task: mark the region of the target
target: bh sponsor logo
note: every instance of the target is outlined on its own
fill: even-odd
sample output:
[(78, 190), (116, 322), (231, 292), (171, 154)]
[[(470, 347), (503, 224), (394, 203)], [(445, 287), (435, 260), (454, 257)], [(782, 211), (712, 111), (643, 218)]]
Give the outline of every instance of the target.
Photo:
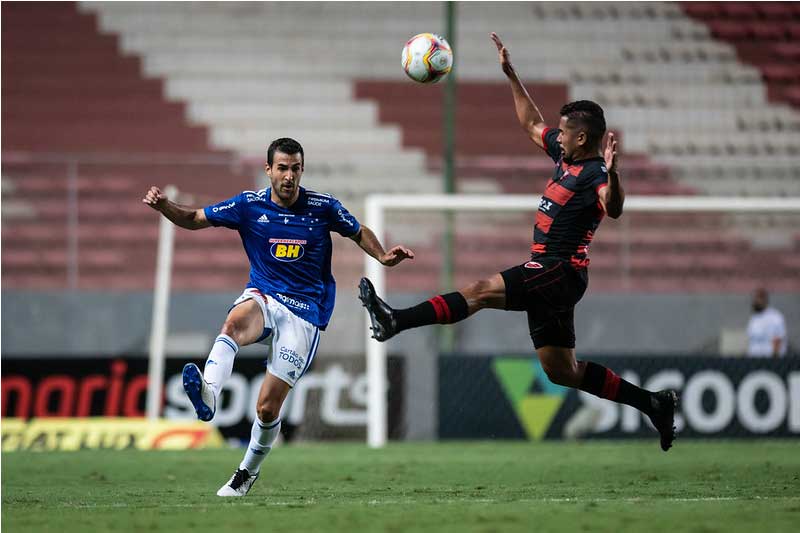
[(272, 238), (269, 239), (270, 247), (270, 252), (273, 257), (279, 261), (284, 262), (293, 262), (298, 260), (304, 256), (304, 246), (307, 242), (306, 240), (288, 239), (280, 239)]
[(288, 362), (292, 365), (299, 370), (302, 370), (305, 364), (305, 359), (298, 354), (293, 350), (285, 346), (280, 348), (279, 355), (280, 359)]
[(555, 416), (558, 412), (564, 400), (567, 389), (550, 382), (539, 362), (526, 359), (512, 358), (498, 358), (493, 361), (493, 369), (509, 401), (514, 409), (521, 426), (525, 431), (529, 439), (539, 440), (543, 439)]
[(544, 266), (537, 262), (531, 261), (530, 261), (524, 264), (525, 269), (526, 268), (533, 269), (540, 269)]

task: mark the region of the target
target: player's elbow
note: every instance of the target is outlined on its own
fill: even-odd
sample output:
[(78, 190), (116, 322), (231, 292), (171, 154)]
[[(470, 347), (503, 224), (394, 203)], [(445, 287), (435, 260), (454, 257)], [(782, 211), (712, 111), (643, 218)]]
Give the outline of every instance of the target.
[(615, 207), (609, 206), (607, 208), (607, 214), (610, 218), (615, 219), (617, 219), (622, 215), (623, 211), (622, 205), (617, 206), (619, 207), (613, 206)]
[(207, 219), (203, 216), (201, 217), (198, 211), (192, 211), (186, 218), (186, 223), (183, 227), (187, 229), (194, 230), (198, 230), (209, 226), (210, 225)]
[(609, 199), (608, 197), (603, 207), (610, 218), (617, 219), (623, 214), (624, 197), (621, 193), (617, 196), (611, 196)]
[(535, 141), (541, 142), (541, 134), (544, 129), (545, 125), (544, 124), (534, 120), (526, 120), (520, 122), (521, 127), (525, 132), (528, 137)]

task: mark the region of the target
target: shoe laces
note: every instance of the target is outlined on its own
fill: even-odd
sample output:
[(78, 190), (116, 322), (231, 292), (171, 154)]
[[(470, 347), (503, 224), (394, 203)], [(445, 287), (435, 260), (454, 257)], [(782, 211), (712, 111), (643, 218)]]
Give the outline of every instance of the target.
[(237, 489), (243, 485), (250, 477), (249, 473), (244, 469), (237, 469), (233, 476), (231, 480), (230, 485), (233, 489)]

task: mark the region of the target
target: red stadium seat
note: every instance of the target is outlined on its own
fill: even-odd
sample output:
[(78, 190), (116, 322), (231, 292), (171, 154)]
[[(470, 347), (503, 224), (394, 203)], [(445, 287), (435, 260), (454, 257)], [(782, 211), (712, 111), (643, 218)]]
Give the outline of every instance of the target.
[(733, 22), (725, 20), (712, 20), (707, 23), (712, 34), (717, 38), (731, 41), (735, 41), (748, 39), (751, 35), (748, 26), (739, 22)]
[(748, 2), (722, 2), (721, 5), (722, 11), (727, 18), (738, 20), (755, 18), (758, 13), (755, 7)]
[(800, 13), (795, 13), (792, 8), (793, 2), (758, 2), (754, 5), (757, 12), (764, 18), (784, 21), (789, 20)]
[(795, 107), (800, 108), (800, 87), (791, 87), (793, 88), (786, 89), (783, 94), (784, 98), (792, 105)]
[(724, 15), (724, 11), (720, 2), (683, 2), (682, 5), (683, 9), (691, 16), (701, 19), (710, 19), (719, 18)]
[(764, 78), (769, 82), (774, 83), (788, 84), (800, 81), (800, 69), (794, 66), (783, 63), (773, 63), (761, 66)]
[(800, 43), (775, 43), (772, 48), (772, 52), (780, 59), (788, 61), (800, 61)]
[(782, 22), (778, 22), (765, 20), (756, 20), (750, 22), (748, 32), (752, 37), (754, 39), (760, 41), (780, 41), (785, 39), (786, 35), (786, 30), (784, 25)]

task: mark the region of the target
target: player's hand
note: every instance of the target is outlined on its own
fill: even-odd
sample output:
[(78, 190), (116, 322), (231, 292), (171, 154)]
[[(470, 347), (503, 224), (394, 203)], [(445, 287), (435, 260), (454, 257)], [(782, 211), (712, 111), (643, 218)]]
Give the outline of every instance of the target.
[(145, 196), (142, 200), (143, 203), (147, 205), (156, 210), (161, 210), (166, 204), (168, 200), (166, 196), (158, 187), (152, 186), (147, 192)]
[(495, 44), (497, 48), (499, 56), (499, 61), (502, 69), (504, 73), (509, 77), (514, 71), (513, 65), (511, 63), (510, 59), (510, 55), (507, 49), (506, 49), (498, 35), (494, 31), (490, 35), (492, 40)]
[(406, 259), (414, 259), (414, 253), (409, 249), (403, 246), (395, 246), (385, 253), (379, 260), (382, 265), (391, 267), (396, 265)]
[(604, 158), (608, 172), (610, 173), (617, 172), (617, 142), (613, 132), (609, 132), (607, 138), (606, 145), (604, 151)]

